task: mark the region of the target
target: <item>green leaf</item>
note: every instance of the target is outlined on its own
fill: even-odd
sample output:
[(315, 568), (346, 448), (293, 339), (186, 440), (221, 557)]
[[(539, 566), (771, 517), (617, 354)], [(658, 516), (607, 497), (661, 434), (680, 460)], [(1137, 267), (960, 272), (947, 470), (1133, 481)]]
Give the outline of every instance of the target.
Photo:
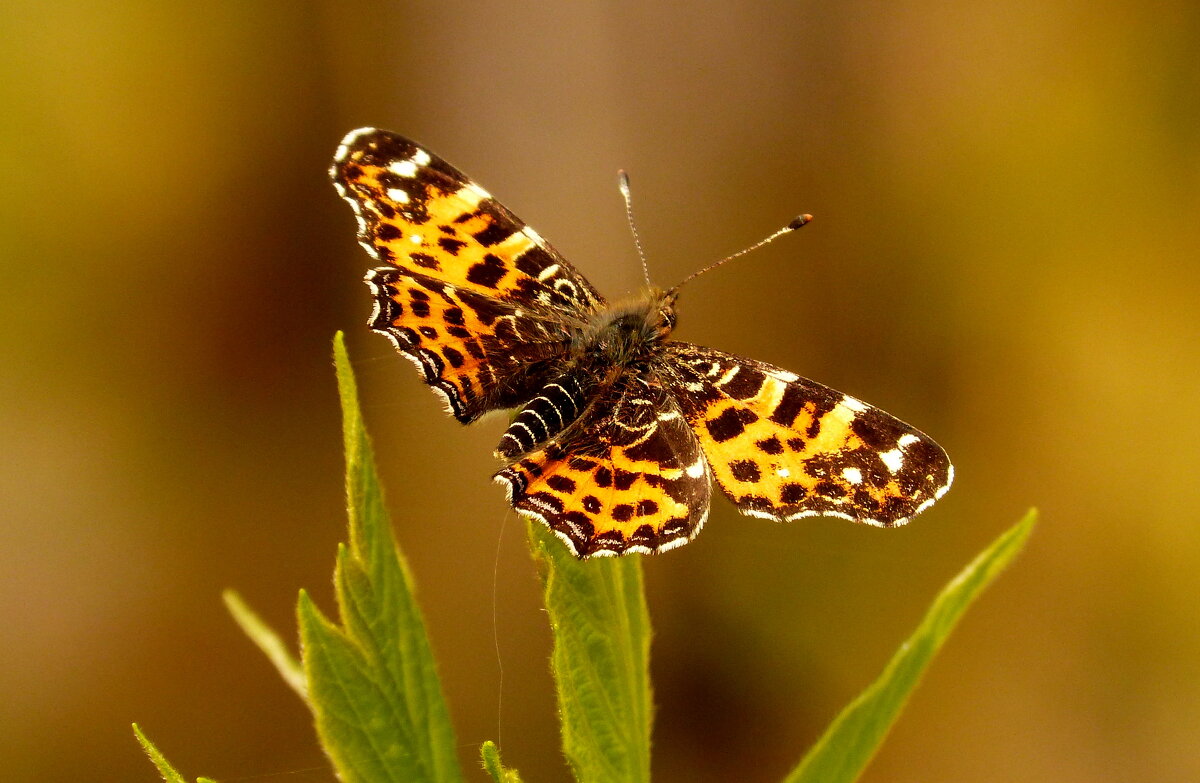
[(173, 768), (163, 755), (148, 739), (143, 733), (135, 722), (132, 726), (137, 739), (153, 763), (158, 769), (166, 783), (186, 783), (185, 778)]
[(847, 706), (793, 772), (785, 779), (785, 783), (848, 783), (857, 779), (875, 753), (932, 659), (966, 609), (978, 596), (1020, 552), (1029, 536), (1037, 517), (1036, 510), (1030, 510), (1023, 520), (1000, 536), (940, 592), (920, 624), (887, 665), (880, 677)]
[(586, 783), (635, 783), (649, 781), (652, 710), (648, 669), (649, 659), (650, 627), (643, 589), (640, 554), (578, 561), (542, 524), (529, 523), (530, 540), (544, 586), (545, 601), (554, 637), (552, 661), (561, 718), (564, 752), (578, 781)]
[(303, 699), (307, 701), (307, 686), (301, 664), (292, 654), (280, 636), (263, 621), (244, 601), (236, 591), (229, 589), (222, 592), (222, 597), (230, 613), (241, 628), (269, 659), (289, 686)]
[(339, 547), (335, 572), (335, 586), (341, 626), (326, 617), (302, 590), (298, 603), (303, 665), (319, 738), (343, 781), (378, 783), (382, 781), (459, 781), (463, 777), (457, 761), (455, 738), (435, 668), (433, 656), (405, 562), (392, 534), (371, 449), (358, 406), (356, 384), (340, 332), (333, 346), (343, 413), (349, 541)]
[(514, 770), (510, 770), (503, 767), (498, 748), (495, 743), (489, 740), (483, 743), (481, 747), (481, 758), (484, 769), (495, 783), (522, 783), (519, 774)]
[[(135, 736), (153, 763), (157, 768), (166, 783), (186, 783), (185, 778), (167, 761), (165, 757), (147, 738), (135, 722), (132, 726)], [(211, 778), (199, 777), (196, 783), (216, 783)]]

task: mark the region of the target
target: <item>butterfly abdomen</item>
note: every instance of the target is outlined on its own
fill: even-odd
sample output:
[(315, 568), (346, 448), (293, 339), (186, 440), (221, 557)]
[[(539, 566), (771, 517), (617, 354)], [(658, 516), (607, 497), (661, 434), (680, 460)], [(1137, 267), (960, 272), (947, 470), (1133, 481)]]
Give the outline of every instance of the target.
[(559, 434), (578, 418), (585, 405), (582, 387), (572, 374), (564, 374), (544, 386), (537, 395), (522, 407), (501, 439), (496, 450), (496, 455), (507, 460), (528, 452), (536, 446)]

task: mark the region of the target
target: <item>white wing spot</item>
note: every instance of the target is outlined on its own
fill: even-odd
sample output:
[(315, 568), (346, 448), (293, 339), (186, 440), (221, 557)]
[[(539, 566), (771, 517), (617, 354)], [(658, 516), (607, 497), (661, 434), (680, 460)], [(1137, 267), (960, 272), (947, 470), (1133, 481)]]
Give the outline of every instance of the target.
[(398, 175), (403, 177), (410, 178), (415, 176), (418, 168), (417, 164), (412, 160), (393, 161), (388, 167), (389, 170)]
[(482, 200), (491, 198), (491, 195), (485, 190), (474, 183), (469, 183), (458, 191), (456, 195), (470, 207), (475, 208)]
[(415, 164), (419, 166), (427, 166), (431, 161), (431, 157), (429, 153), (419, 148), (413, 155), (412, 159)]
[(898, 447), (887, 452), (882, 452), (878, 455), (890, 472), (895, 473), (899, 471), (903, 464), (904, 460), (903, 452)]
[(906, 433), (899, 438), (897, 442), (898, 446), (902, 449), (913, 443), (917, 442), (921, 439), (917, 435), (910, 433)]
[(731, 381), (738, 373), (740, 368), (736, 365), (732, 365), (722, 376), (719, 380), (715, 381), (715, 386), (721, 386)]
[(850, 483), (856, 485), (861, 484), (863, 477), (860, 469), (853, 467), (846, 467), (842, 472), (844, 478)]
[(683, 536), (661, 543), (658, 549), (659, 553), (664, 553), (684, 545), (689, 542), (691, 538)]
[(782, 478), (786, 478), (790, 477), (790, 470), (785, 467), (781, 467), (776, 470), (776, 475)]
[(939, 499), (946, 493), (953, 483), (954, 477), (954, 469), (953, 465), (949, 465), (946, 483), (935, 491), (935, 499)]
[(860, 413), (865, 411), (869, 408), (867, 405), (859, 400), (848, 395), (844, 395), (841, 404), (853, 412)]
[(386, 194), (389, 199), (398, 203), (409, 203), (410, 199), (410, 196), (408, 192), (402, 189), (397, 188), (387, 189)]
[(543, 269), (537, 276), (538, 281), (544, 281), (553, 276), (558, 272), (560, 268), (558, 264), (553, 264)]
[(422, 235), (414, 233), (408, 236), (408, 240), (412, 243), (416, 245), (420, 245), (423, 243), (423, 239)]
[(502, 484), (506, 491), (507, 499), (511, 504), (514, 485), (512, 480), (506, 476), (502, 475), (496, 475), (493, 479), (495, 483)]
[(376, 132), (376, 129), (372, 127), (366, 127), (353, 130), (347, 134), (339, 145), (335, 154), (335, 160), (339, 161), (343, 161), (349, 156), (350, 150), (361, 136)]

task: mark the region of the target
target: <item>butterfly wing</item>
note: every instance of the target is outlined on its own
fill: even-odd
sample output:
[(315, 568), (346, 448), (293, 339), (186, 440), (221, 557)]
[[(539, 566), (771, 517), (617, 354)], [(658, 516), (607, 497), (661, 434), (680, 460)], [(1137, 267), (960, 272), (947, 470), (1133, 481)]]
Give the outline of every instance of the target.
[(676, 341), (667, 345), (670, 370), (682, 411), (698, 437), (718, 485), (743, 513), (786, 521), (812, 515), (838, 516), (881, 527), (899, 526), (943, 496), (953, 480), (953, 468), (944, 450), (926, 435), (885, 412), (822, 385), (771, 365)]
[(365, 128), (350, 132), (338, 147), (330, 174), (338, 191), (350, 204), (359, 220), (359, 242), (375, 259), (406, 271), (528, 309), (556, 311), (563, 315), (587, 315), (605, 302), (584, 277), (536, 233), (458, 170), (408, 139), (384, 130)]
[(469, 423), (487, 411), (513, 407), (526, 402), (535, 389), (540, 388), (571, 341), (561, 320), (534, 316), (500, 300), (397, 268), (374, 269), (367, 279), (375, 295), (375, 307), (369, 326), (388, 337), (399, 351), (415, 363), (426, 383), (443, 397), (451, 413), (462, 423)]
[(367, 128), (349, 133), (338, 148), (331, 173), (336, 188), (352, 207), (359, 223), (359, 241), (372, 257), (389, 265), (371, 270), (366, 277), (376, 302), (369, 326), (389, 337), (398, 349), (417, 365), (427, 383), (446, 398), (449, 409), (461, 422), (470, 422), (488, 410), (518, 406), (545, 383), (553, 363), (570, 342), (570, 325), (584, 321), (604, 301), (588, 282), (544, 240), (459, 171), (411, 141), (390, 132)]
[(711, 482), (699, 442), (672, 396), (657, 384), (635, 377), (623, 379), (618, 389), (593, 401), (570, 431), (495, 474), (508, 488), (511, 502), (518, 511), (547, 525), (581, 558), (637, 552), (662, 552), (687, 542), (698, 533), (708, 515)]

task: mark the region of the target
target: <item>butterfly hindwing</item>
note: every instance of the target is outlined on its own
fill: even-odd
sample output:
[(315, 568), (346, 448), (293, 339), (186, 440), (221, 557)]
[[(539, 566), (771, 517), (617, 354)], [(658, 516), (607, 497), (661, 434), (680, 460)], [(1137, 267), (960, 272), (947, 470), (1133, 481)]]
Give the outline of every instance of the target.
[(365, 128), (349, 133), (338, 148), (330, 174), (340, 194), (350, 203), (359, 221), (359, 243), (378, 261), (467, 290), (527, 307), (584, 318), (605, 302), (585, 278), (536, 233), (458, 170), (408, 139), (381, 129)]
[(414, 361), (427, 384), (444, 396), (453, 416), (467, 424), (487, 411), (519, 405), (544, 383), (543, 376), (569, 345), (570, 335), (561, 323), (552, 319), (534, 318), (510, 304), (418, 274), (390, 267), (374, 270), (366, 278), (375, 295), (376, 306), (370, 322), (371, 328), (388, 336), (397, 349)]
[(715, 480), (741, 512), (785, 521), (821, 513), (888, 528), (903, 524), (943, 495), (952, 481), (954, 471), (944, 451), (932, 439), (889, 414), (822, 385), (773, 366), (686, 343), (673, 342), (666, 345), (678, 380), (675, 386), (683, 411), (702, 445)]
[(525, 455), (495, 476), (507, 484), (512, 504), (519, 511), (546, 524), (581, 558), (637, 552), (649, 553), (665, 551), (687, 542), (699, 532), (708, 514), (711, 484), (699, 443), (669, 393), (638, 378), (609, 396), (593, 400), (564, 438)]

